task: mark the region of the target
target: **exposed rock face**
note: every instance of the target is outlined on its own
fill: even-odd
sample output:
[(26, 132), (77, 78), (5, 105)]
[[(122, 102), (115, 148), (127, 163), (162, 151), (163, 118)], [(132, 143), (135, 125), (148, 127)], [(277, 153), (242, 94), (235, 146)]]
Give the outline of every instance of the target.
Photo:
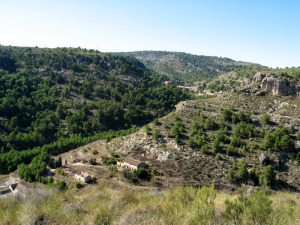
[(274, 73), (263, 72), (259, 72), (253, 77), (252, 82), (253, 83), (259, 84), (259, 86), (263, 92), (270, 93), (270, 94), (280, 96), (297, 95), (297, 86), (295, 81), (278, 75)]

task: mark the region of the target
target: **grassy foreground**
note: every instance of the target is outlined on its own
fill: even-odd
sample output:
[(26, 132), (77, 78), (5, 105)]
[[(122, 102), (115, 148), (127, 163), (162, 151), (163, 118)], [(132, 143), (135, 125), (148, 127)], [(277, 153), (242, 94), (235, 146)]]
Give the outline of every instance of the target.
[(246, 197), (242, 195), (232, 195), (216, 191), (211, 187), (205, 187), (197, 190), (193, 188), (185, 187), (177, 187), (159, 191), (151, 189), (134, 188), (129, 186), (125, 187), (121, 185), (104, 182), (78, 190), (70, 190), (58, 193), (54, 190), (38, 191), (29, 195), (26, 199), (15, 198), (11, 199), (5, 198), (0, 199), (0, 224), (7, 224), (82, 224), (176, 224), (180, 225), (185, 224), (275, 224), (277, 225), (300, 224), (300, 199), (298, 194), (285, 192), (277, 192), (269, 195), (266, 191), (255, 191), (251, 195)]

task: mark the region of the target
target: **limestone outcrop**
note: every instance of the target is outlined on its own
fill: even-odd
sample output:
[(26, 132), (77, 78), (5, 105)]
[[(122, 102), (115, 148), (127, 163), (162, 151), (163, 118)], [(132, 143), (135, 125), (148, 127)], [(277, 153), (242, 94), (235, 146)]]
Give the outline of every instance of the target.
[(252, 79), (252, 84), (257, 84), (260, 91), (274, 95), (279, 96), (297, 95), (297, 90), (298, 88), (294, 79), (283, 77), (275, 73), (263, 72), (258, 72)]

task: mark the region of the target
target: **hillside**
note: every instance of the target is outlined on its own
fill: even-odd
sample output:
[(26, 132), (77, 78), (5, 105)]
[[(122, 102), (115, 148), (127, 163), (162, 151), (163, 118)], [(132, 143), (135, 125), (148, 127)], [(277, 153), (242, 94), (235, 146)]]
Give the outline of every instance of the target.
[(170, 80), (179, 84), (192, 84), (192, 83), (203, 79), (212, 77), (238, 69), (251, 67), (258, 68), (265, 68), (257, 64), (237, 61), (228, 58), (216, 57), (212, 56), (194, 55), (186, 53), (180, 52), (154, 51), (138, 51), (136, 52), (129, 52), (117, 53), (119, 54), (131, 56), (143, 62), (147, 66), (152, 69), (156, 71), (166, 75)]
[[(159, 171), (157, 179), (163, 185), (175, 185), (179, 184), (199, 186), (215, 183), (215, 187), (222, 189), (234, 189), (242, 184), (255, 185), (262, 184), (263, 174), (266, 168), (273, 169), (277, 176), (266, 182), (276, 189), (299, 190), (300, 184), (297, 178), (299, 174), (299, 157), (300, 119), (297, 110), (300, 106), (299, 98), (267, 96), (258, 96), (242, 94), (227, 94), (219, 97), (202, 100), (182, 102), (177, 107), (176, 112), (160, 119), (159, 123), (150, 124), (148, 128), (128, 137), (114, 140), (109, 144), (111, 151), (124, 155), (147, 161), (152, 165), (152, 170)], [(267, 161), (261, 161), (261, 157)], [(244, 171), (239, 170), (243, 167)]]
[[(96, 51), (77, 48), (58, 48), (54, 49), (44, 48), (39, 48), (0, 46), (0, 83), (1, 87), (0, 94), (0, 174), (14, 171), (20, 163), (28, 164), (34, 157), (40, 157), (35, 162), (47, 161), (49, 154), (57, 154), (101, 137), (107, 138), (117, 135), (116, 131), (142, 125), (172, 110), (179, 101), (189, 98), (189, 94), (171, 85), (163, 85), (165, 77), (148, 69), (139, 61), (130, 57), (101, 53)], [(41, 173), (44, 173), (45, 165), (37, 163)], [(30, 179), (37, 180), (38, 175)], [(47, 155), (39, 156), (43, 152)], [(109, 132), (106, 136), (105, 132)]]

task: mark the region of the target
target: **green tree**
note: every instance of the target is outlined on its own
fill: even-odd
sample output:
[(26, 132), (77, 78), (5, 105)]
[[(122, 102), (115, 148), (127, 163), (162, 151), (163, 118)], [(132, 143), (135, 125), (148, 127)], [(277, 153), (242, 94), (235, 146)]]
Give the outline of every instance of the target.
[(274, 184), (276, 174), (274, 170), (271, 165), (269, 165), (265, 167), (262, 173), (259, 177), (259, 182), (261, 186), (269, 186)]

